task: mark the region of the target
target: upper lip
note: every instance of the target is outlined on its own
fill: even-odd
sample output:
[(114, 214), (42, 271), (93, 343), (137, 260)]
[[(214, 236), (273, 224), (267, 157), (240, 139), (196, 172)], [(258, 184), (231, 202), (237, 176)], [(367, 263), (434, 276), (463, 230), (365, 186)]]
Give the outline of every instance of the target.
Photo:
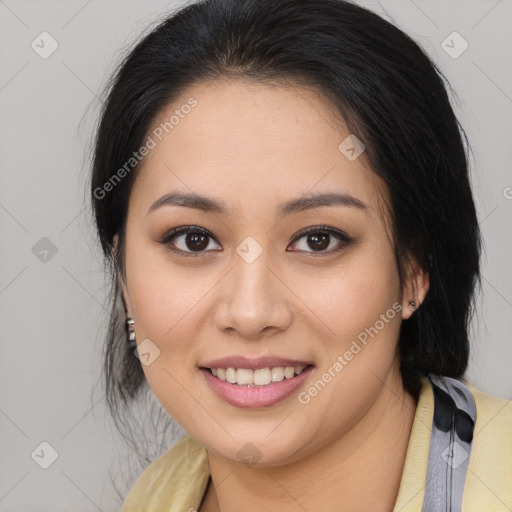
[(311, 361), (296, 360), (272, 356), (266, 356), (255, 358), (248, 358), (244, 356), (229, 356), (209, 361), (198, 366), (206, 368), (226, 368), (230, 367), (235, 368), (255, 369), (278, 367), (286, 367), (305, 366), (313, 364)]

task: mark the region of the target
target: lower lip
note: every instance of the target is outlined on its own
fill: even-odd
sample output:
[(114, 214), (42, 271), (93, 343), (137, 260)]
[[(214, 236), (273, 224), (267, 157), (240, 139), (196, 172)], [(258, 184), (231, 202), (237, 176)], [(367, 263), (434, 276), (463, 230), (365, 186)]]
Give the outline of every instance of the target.
[(302, 383), (309, 375), (312, 371), (314, 367), (310, 365), (299, 374), (290, 379), (286, 378), (282, 381), (265, 386), (246, 387), (226, 382), (212, 375), (209, 370), (202, 368), (200, 369), (213, 391), (222, 399), (234, 406), (244, 408), (260, 408), (270, 406), (282, 401), (289, 397)]

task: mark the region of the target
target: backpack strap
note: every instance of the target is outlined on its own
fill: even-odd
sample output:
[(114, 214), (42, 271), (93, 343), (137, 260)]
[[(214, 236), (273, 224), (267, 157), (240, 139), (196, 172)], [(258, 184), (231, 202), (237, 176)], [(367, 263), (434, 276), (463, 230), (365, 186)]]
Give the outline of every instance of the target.
[(472, 392), (461, 381), (444, 376), (429, 374), (428, 377), (432, 387), (434, 398), (434, 408), (427, 473), (425, 493), (422, 512), (462, 512), (462, 501), (465, 481), (472, 445), (474, 429), (476, 422), (476, 405)]

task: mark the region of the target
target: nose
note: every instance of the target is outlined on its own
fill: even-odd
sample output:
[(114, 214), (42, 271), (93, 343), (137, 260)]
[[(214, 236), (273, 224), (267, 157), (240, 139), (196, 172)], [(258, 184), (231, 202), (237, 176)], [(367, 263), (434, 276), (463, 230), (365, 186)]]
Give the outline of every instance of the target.
[(237, 254), (234, 258), (233, 268), (219, 288), (218, 305), (215, 311), (215, 322), (218, 328), (241, 338), (252, 339), (258, 339), (273, 332), (284, 331), (289, 327), (293, 318), (291, 301), (292, 293), (277, 270), (273, 268), (264, 250), (254, 261), (247, 260)]

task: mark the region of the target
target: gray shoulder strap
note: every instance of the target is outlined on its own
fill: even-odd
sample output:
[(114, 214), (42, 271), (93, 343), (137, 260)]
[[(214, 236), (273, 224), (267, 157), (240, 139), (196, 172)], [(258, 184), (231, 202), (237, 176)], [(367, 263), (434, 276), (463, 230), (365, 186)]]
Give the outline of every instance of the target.
[(472, 393), (463, 383), (455, 379), (429, 373), (429, 380), (431, 384), (434, 396), (434, 408), (425, 493), (422, 512), (461, 512), (463, 492), (471, 452), (474, 428), (476, 421), (476, 404)]

